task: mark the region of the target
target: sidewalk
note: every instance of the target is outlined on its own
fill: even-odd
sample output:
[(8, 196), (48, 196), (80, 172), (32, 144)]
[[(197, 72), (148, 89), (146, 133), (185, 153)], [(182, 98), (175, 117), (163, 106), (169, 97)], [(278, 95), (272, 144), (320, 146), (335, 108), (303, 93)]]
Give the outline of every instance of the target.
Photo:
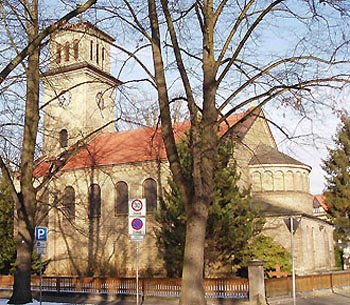
[[(338, 288), (333, 291), (329, 290), (326, 290), (312, 293), (308, 293), (297, 295), (295, 304), (298, 305), (350, 305), (350, 288)], [(294, 305), (293, 298), (283, 298), (275, 299), (269, 299), (267, 302), (268, 305)]]
[[(44, 305), (53, 305), (53, 303), (60, 304), (68, 304), (111, 305), (136, 305), (136, 296), (128, 296), (124, 298), (114, 298), (110, 296), (106, 296), (104, 299), (96, 295), (84, 296), (79, 296), (76, 294), (70, 294), (55, 296), (46, 293), (43, 296)], [(333, 292), (329, 289), (321, 291), (299, 294), (296, 296), (295, 305), (350, 305), (350, 288), (336, 288)], [(180, 302), (178, 298), (162, 297), (146, 297), (141, 303), (141, 297), (139, 305), (176, 305)], [(226, 299), (207, 299), (207, 305), (247, 305), (250, 303), (246, 300)], [(294, 305), (293, 299), (290, 297), (282, 297), (280, 298), (273, 298), (267, 299), (267, 305)], [(39, 296), (34, 296), (37, 301)]]

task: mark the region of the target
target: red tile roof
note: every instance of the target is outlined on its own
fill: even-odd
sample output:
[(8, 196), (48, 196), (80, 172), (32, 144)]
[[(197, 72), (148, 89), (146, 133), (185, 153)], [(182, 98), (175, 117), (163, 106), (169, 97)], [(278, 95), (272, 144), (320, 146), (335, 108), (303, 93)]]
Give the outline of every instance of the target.
[[(158, 160), (166, 160), (166, 153), (163, 141), (161, 135), (161, 131), (160, 127), (149, 127), (107, 134), (101, 134), (69, 160), (62, 170), (69, 170), (83, 168), (88, 168), (98, 166), (104, 166), (131, 163)], [(257, 115), (251, 115), (244, 119), (247, 112), (231, 115), (228, 119), (221, 123), (219, 132), (220, 136), (226, 132), (230, 128), (234, 127), (231, 134), (236, 137), (243, 137), (249, 129), (257, 117)], [(48, 158), (43, 162), (39, 163), (34, 173), (35, 176), (42, 176), (48, 173), (50, 165), (56, 158)], [(178, 123), (174, 125), (174, 132), (176, 141), (178, 141), (190, 127), (190, 122)]]
[(317, 203), (326, 211), (328, 211), (329, 208), (326, 202), (326, 199), (324, 195), (322, 194), (320, 195), (314, 195), (313, 207), (316, 208), (317, 208)]

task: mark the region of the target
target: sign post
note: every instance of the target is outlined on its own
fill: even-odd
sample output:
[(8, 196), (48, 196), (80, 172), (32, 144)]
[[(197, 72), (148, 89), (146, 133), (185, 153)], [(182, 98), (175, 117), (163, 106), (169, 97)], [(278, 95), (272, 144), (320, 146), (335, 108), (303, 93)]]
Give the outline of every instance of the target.
[(47, 227), (35, 227), (35, 238), (37, 254), (39, 255), (40, 281), (40, 286), (39, 291), (40, 289), (39, 299), (40, 305), (42, 304), (42, 254), (46, 254), (46, 250), (47, 234), (48, 230)]
[(132, 241), (136, 242), (136, 305), (139, 305), (139, 242), (144, 240), (144, 237), (146, 233), (146, 201), (143, 197), (143, 199), (133, 199), (129, 200), (129, 227), (128, 229), (131, 240)]
[(293, 217), (291, 217), (284, 220), (284, 221), (291, 234), (291, 242), (292, 262), (292, 289), (293, 301), (293, 305), (297, 304), (296, 303), (296, 288), (295, 269), (295, 256), (294, 251), (295, 253), (294, 244), (294, 235), (299, 225), (300, 221), (300, 219), (297, 219)]

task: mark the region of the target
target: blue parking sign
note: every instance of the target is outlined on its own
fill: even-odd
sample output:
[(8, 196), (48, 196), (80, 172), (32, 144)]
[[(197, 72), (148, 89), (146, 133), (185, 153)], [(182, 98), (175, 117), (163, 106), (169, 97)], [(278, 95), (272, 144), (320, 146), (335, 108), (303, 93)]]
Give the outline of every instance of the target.
[(35, 227), (35, 240), (38, 241), (47, 241), (47, 229), (48, 231), (47, 227)]

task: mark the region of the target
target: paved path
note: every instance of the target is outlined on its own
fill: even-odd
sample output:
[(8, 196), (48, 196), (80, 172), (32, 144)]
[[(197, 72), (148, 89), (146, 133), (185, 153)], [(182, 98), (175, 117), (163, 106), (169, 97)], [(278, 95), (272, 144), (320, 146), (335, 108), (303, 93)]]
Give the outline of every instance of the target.
[[(350, 305), (350, 289), (338, 289), (333, 292), (329, 290), (297, 296), (295, 301), (295, 305)], [(292, 298), (284, 299), (272, 299), (268, 300), (268, 305), (294, 305), (294, 302)]]
[[(337, 289), (334, 291), (326, 290), (313, 293), (306, 293), (301, 295), (297, 295), (295, 302), (295, 305), (350, 305), (350, 288), (346, 288), (342, 289)], [(117, 298), (117, 299), (108, 297), (104, 298), (89, 296), (91, 297), (79, 297), (73, 294), (69, 294), (61, 297), (50, 297), (47, 295), (43, 297), (44, 303), (49, 302), (65, 304), (69, 305), (74, 304), (109, 305), (136, 305), (136, 297)], [(178, 305), (178, 298), (173, 298), (151, 297), (146, 297), (140, 305)], [(207, 305), (249, 305), (248, 301), (229, 299), (207, 299)], [(294, 305), (293, 298), (275, 298), (267, 300), (267, 305)], [(53, 305), (52, 303), (50, 304), (42, 304), (45, 305)]]

